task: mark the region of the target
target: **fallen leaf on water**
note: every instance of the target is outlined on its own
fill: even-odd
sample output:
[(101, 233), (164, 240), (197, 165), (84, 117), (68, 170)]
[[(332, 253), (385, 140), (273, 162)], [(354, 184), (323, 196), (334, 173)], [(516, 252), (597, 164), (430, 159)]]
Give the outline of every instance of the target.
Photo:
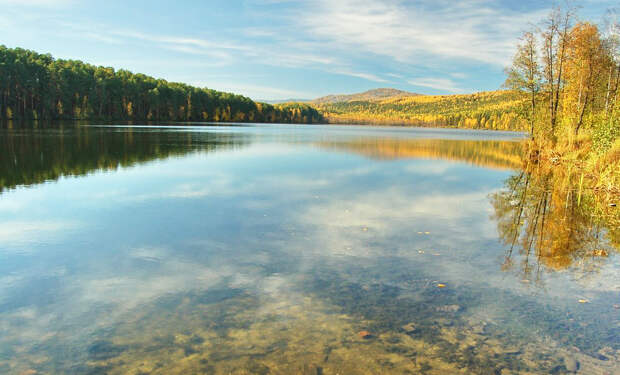
[(420, 253), (418, 254), (422, 254), (426, 253), (422, 250), (417, 251)]
[(606, 257), (608, 256), (608, 252), (606, 250), (602, 249), (598, 249), (594, 251), (593, 255), (595, 256), (602, 257)]
[(584, 299), (579, 299), (578, 302), (584, 304), (589, 302), (588, 300)]
[(444, 284), (439, 283), (438, 285), (437, 283), (437, 287), (440, 288), (444, 288), (447, 286)]
[(368, 231), (368, 229), (369, 228), (365, 227), (362, 229), (364, 232)]

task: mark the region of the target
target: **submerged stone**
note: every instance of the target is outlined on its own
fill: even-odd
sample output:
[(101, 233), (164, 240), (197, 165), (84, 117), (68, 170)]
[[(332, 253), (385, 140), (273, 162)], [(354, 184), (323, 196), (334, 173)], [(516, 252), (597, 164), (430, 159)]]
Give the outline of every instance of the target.
[(122, 352), (126, 350), (125, 346), (116, 345), (108, 341), (104, 340), (98, 340), (89, 346), (87, 350), (90, 358), (94, 360), (107, 360), (119, 356)]
[(409, 334), (415, 332), (417, 328), (414, 323), (411, 323), (404, 325), (401, 327), (405, 332)]
[(566, 368), (566, 370), (570, 372), (575, 373), (579, 370), (580, 366), (580, 364), (575, 358), (566, 356), (564, 359), (564, 364)]
[(446, 305), (444, 306), (440, 306), (435, 308), (436, 311), (439, 312), (455, 313), (461, 310), (461, 306), (457, 305)]

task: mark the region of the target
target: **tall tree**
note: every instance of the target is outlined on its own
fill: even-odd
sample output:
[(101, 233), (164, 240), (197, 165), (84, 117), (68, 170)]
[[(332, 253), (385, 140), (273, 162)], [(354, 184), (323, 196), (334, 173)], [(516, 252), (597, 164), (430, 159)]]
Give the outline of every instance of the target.
[(541, 88), (541, 75), (536, 37), (533, 32), (525, 32), (522, 37), (516, 53), (513, 60), (513, 66), (507, 70), (508, 77), (505, 83), (505, 86), (524, 93), (528, 96), (529, 106), (529, 112), (528, 114), (530, 126), (530, 134), (534, 136), (536, 116), (537, 99)]
[(605, 28), (604, 30), (605, 44), (611, 58), (611, 62), (608, 73), (607, 88), (605, 103), (605, 111), (607, 118), (615, 107), (620, 83), (620, 17), (617, 9), (610, 9), (605, 16)]
[(574, 8), (562, 8), (558, 6), (553, 9), (545, 22), (545, 28), (542, 35), (544, 46), (543, 63), (544, 61), (544, 72), (546, 83), (546, 92), (548, 97), (550, 126), (552, 135), (555, 135), (560, 101), (560, 93), (562, 89), (567, 48), (569, 43), (570, 31), (574, 18), (575, 13)]
[(612, 65), (611, 59), (604, 45), (597, 27), (589, 23), (579, 23), (570, 31), (570, 42), (567, 48), (567, 53), (565, 99), (567, 101), (565, 111), (569, 120), (574, 124), (574, 132), (576, 136), (583, 126), (586, 116), (604, 110), (604, 100), (607, 87), (606, 73)]

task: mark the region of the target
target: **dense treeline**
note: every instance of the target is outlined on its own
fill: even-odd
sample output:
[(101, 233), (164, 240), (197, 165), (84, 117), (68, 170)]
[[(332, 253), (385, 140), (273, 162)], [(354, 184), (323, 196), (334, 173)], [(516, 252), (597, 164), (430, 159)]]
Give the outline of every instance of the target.
[(523, 130), (528, 126), (523, 110), (524, 98), (512, 91), (495, 91), (464, 95), (432, 96), (412, 96), (388, 99), (377, 101), (356, 101), (320, 104), (318, 108), (329, 121), (335, 123), (364, 123), (427, 126), (443, 126), (476, 129)]
[(321, 117), (315, 109), (305, 104), (290, 103), (273, 106), (265, 103), (257, 103), (246, 97), (167, 81), (127, 71), (87, 64), (80, 61), (55, 59), (50, 55), (17, 48), (13, 49), (0, 45), (0, 119), (27, 120), (91, 119), (108, 120), (197, 121), (230, 122), (260, 122), (315, 123), (321, 121)]

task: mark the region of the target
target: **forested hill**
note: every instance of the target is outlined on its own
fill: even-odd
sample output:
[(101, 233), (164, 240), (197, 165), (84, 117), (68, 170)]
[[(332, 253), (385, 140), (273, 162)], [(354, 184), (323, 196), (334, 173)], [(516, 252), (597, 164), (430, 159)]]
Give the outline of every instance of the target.
[(415, 96), (419, 96), (420, 94), (389, 88), (379, 88), (377, 89), (369, 90), (361, 93), (344, 95), (330, 95), (312, 100), (311, 103), (318, 105), (325, 104), (358, 101), (377, 101), (389, 99), (401, 98)]
[(18, 48), (12, 49), (0, 45), (0, 120), (34, 120), (85, 119), (128, 121), (137, 120), (171, 121), (258, 122), (313, 123), (322, 121), (317, 110), (306, 104), (292, 103), (273, 105), (255, 102), (246, 97), (159, 79), (123, 70), (91, 65), (80, 61), (55, 59), (51, 55)]
[(342, 100), (335, 102), (316, 102), (315, 106), (330, 123), (381, 124), (452, 127), (482, 129), (515, 130), (527, 130), (527, 121), (524, 112), (525, 99), (513, 91), (494, 91), (463, 95), (430, 96), (424, 95), (390, 97), (382, 100)]

